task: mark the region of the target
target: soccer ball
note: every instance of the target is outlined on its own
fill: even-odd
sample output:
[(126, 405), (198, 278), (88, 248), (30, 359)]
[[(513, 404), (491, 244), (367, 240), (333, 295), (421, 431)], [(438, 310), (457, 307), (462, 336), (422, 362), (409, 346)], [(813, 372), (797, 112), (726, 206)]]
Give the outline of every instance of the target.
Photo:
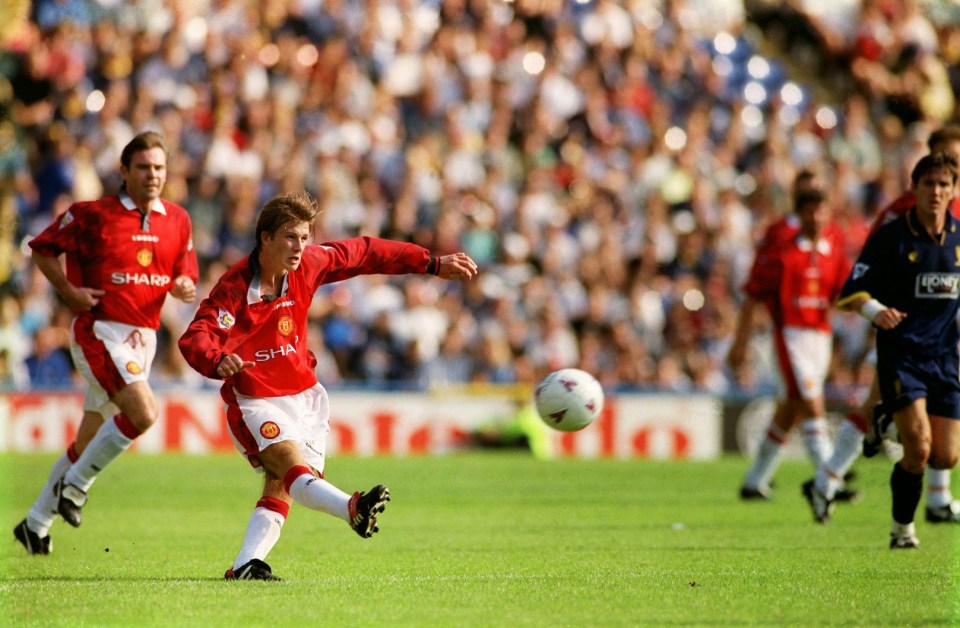
[(559, 431), (570, 432), (581, 430), (593, 422), (600, 414), (604, 401), (604, 394), (600, 384), (592, 375), (579, 369), (567, 368), (550, 373), (537, 385), (534, 394), (535, 405), (539, 415), (546, 425)]

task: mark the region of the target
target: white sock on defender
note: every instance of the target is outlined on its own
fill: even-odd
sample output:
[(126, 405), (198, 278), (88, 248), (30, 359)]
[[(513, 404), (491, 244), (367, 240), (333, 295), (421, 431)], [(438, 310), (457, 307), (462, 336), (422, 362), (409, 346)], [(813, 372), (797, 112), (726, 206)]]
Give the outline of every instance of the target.
[(284, 483), (291, 498), (297, 503), (312, 509), (327, 513), (349, 522), (348, 505), (350, 496), (325, 480), (316, 476), (306, 467), (298, 466), (292, 468), (287, 472)]
[(756, 455), (744, 479), (744, 486), (751, 488), (758, 488), (763, 489), (768, 488), (770, 480), (777, 466), (781, 450), (787, 436), (777, 427), (771, 424), (764, 438), (761, 442)]
[(864, 435), (856, 425), (849, 420), (843, 419), (836, 435), (833, 453), (823, 466), (819, 467), (815, 482), (816, 488), (828, 498), (832, 499), (836, 492), (843, 484), (843, 477), (860, 454)]
[(954, 500), (951, 491), (951, 469), (933, 469), (927, 465), (926, 474), (927, 489), (926, 492), (926, 507), (940, 507), (948, 505)]
[(70, 469), (72, 463), (68, 452), (64, 452), (56, 461), (51, 470), (46, 483), (31, 508), (26, 517), (28, 528), (42, 538), (48, 534), (50, 528), (58, 515), (57, 510), (58, 497), (53, 492), (63, 475)]
[(104, 422), (79, 458), (65, 475), (65, 483), (71, 484), (84, 491), (88, 491), (99, 473), (131, 446), (134, 440), (123, 434), (116, 423), (117, 417)]
[(826, 420), (820, 416), (814, 418), (806, 419), (801, 425), (801, 430), (803, 443), (811, 460), (818, 470), (830, 456), (830, 446), (826, 431)]
[(241, 549), (234, 562), (232, 569), (236, 570), (253, 559), (264, 560), (280, 538), (282, 528), (289, 510), (289, 504), (274, 498), (264, 497), (259, 501), (249, 520)]

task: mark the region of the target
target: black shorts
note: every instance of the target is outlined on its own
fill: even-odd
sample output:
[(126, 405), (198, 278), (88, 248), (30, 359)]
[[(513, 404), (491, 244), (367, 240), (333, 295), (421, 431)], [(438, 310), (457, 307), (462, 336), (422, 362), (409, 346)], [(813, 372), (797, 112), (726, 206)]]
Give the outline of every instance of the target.
[(885, 409), (891, 413), (902, 409), (917, 399), (927, 398), (927, 414), (951, 418), (960, 418), (960, 355), (956, 349), (933, 356), (922, 356), (912, 352), (907, 353), (878, 346), (878, 362), (877, 367), (878, 381)]

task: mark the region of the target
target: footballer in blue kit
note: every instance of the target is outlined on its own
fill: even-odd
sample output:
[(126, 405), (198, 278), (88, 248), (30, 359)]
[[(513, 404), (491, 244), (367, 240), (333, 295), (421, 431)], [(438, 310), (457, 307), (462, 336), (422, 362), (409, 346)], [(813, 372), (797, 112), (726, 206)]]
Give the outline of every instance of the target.
[(957, 314), (960, 303), (960, 222), (951, 216), (948, 210), (955, 194), (958, 175), (957, 158), (944, 152), (923, 157), (915, 167), (911, 177), (917, 205), (901, 217), (882, 227), (867, 241), (844, 286), (837, 306), (858, 312), (877, 326), (877, 376), (886, 411), (892, 412), (904, 449), (904, 456), (895, 466), (890, 482), (893, 500), (890, 548), (898, 549), (920, 547), (912, 520), (921, 495), (924, 469), (928, 461), (934, 469), (950, 469), (956, 465), (960, 444), (960, 360)]

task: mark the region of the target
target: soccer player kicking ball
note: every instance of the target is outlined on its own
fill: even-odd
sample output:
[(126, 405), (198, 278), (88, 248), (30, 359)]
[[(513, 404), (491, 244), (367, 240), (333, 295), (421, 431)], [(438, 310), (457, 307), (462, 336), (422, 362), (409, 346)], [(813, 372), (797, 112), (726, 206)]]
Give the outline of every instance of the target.
[(308, 309), (319, 286), (366, 274), (430, 273), (444, 279), (472, 279), (477, 273), (476, 263), (463, 252), (437, 257), (415, 244), (363, 237), (315, 245), (309, 245), (318, 211), (316, 202), (304, 192), (273, 197), (263, 208), (256, 224), (256, 245), (251, 254), (228, 270), (201, 303), (194, 319), (178, 343), (187, 362), (202, 375), (225, 380), (220, 392), (225, 403), (230, 431), (236, 446), (254, 468), (266, 473), (262, 496), (250, 518), (239, 554), (225, 574), (226, 579), (278, 580), (264, 560), (277, 541), (292, 502), (341, 518), (362, 537), (368, 538), (378, 531), (377, 517), (391, 497), (387, 487), (379, 484), (368, 492), (349, 495), (324, 479), (326, 436), (330, 430), (328, 393), (318, 382), (314, 370), (316, 360), (307, 347)]
[[(891, 549), (919, 548), (914, 525), (915, 512), (921, 498), (924, 469), (928, 462), (936, 469), (953, 469), (960, 453), (960, 352), (957, 344), (960, 339), (956, 322), (960, 293), (960, 222), (948, 213), (958, 179), (957, 158), (943, 152), (922, 157), (910, 175), (917, 204), (904, 215), (881, 227), (866, 243), (842, 291), (838, 306), (858, 312), (877, 326), (877, 378), (884, 406), (893, 416), (905, 454), (894, 467), (890, 481), (892, 500)], [(810, 499), (815, 517), (831, 508), (830, 496), (815, 488)]]
[[(73, 526), (80, 526), (88, 491), (98, 475), (157, 420), (158, 410), (154, 395), (147, 381), (156, 350), (156, 331), (159, 327), (161, 309), (167, 294), (189, 303), (196, 299), (197, 261), (191, 238), (191, 222), (185, 209), (160, 198), (166, 179), (167, 151), (162, 137), (152, 131), (136, 135), (122, 150), (120, 162), (123, 183), (119, 193), (92, 202), (73, 203), (62, 216), (29, 243), (35, 264), (76, 314), (71, 326), (71, 352), (75, 366), (88, 384), (83, 416), (75, 441), (54, 464), (47, 481), (25, 519), (13, 529), (15, 537), (31, 555), (51, 553), (52, 547), (49, 531), (58, 513)], [(65, 257), (65, 270), (59, 257)]]

